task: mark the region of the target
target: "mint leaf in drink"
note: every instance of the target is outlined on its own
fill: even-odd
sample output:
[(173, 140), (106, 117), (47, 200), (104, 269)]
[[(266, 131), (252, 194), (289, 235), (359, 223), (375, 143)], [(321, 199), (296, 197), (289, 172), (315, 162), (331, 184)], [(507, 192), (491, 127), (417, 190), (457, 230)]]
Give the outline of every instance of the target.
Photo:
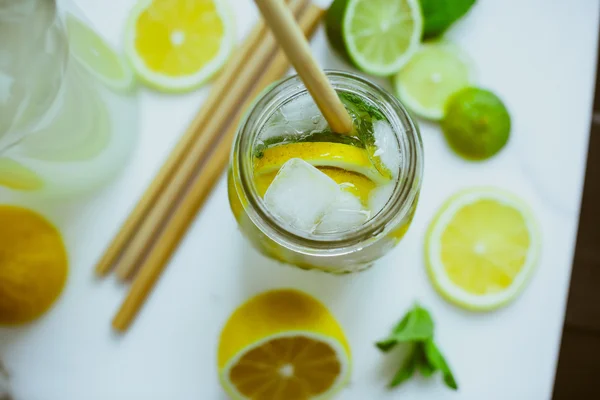
[(457, 390), (458, 386), (454, 377), (444, 357), (431, 338), (430, 340), (425, 341), (424, 346), (424, 352), (427, 359), (430, 364), (442, 372), (444, 381), (448, 387)]
[(465, 15), (475, 3), (477, 0), (420, 0), (421, 10), (424, 18), (423, 37), (426, 39), (436, 37), (442, 34), (454, 23)]
[(418, 356), (418, 352), (416, 348), (413, 348), (393, 378), (389, 385), (390, 388), (393, 388), (401, 384), (409, 379), (413, 376), (418, 364), (417, 358)]
[(391, 334), (385, 339), (376, 343), (377, 347), (384, 352), (391, 350), (396, 344), (419, 341), (423, 341), (433, 337), (434, 331), (434, 323), (428, 311), (421, 307), (416, 305), (400, 322), (393, 330)]

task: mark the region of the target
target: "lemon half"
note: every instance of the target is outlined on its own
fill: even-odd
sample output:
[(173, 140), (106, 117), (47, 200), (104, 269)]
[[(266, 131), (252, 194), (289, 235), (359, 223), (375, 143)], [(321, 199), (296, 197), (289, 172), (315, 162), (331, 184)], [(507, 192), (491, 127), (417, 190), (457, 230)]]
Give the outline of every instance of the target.
[(443, 206), (431, 224), (427, 236), (425, 250), (428, 273), (437, 291), (448, 300), (458, 305), (471, 310), (491, 310), (505, 305), (517, 296), (525, 286), (536, 266), (541, 246), (541, 238), (535, 218), (527, 205), (515, 196), (507, 192), (492, 188), (476, 188), (463, 191), (451, 197)]
[(129, 18), (125, 38), (125, 46), (126, 52), (138, 76), (149, 85), (161, 90), (176, 92), (189, 90), (198, 87), (213, 76), (224, 64), (232, 52), (234, 45), (234, 30), (232, 17), (225, 0), (141, 0), (133, 10)]
[(221, 333), (218, 351), (218, 365), (220, 380), (226, 392), (235, 400), (322, 400), (331, 398), (346, 384), (350, 374), (351, 365), (349, 345), (339, 324), (322, 303), (302, 292), (287, 289), (265, 292), (252, 298), (238, 308), (230, 317)]
[(64, 288), (68, 272), (68, 258), (64, 243), (58, 229), (43, 217), (35, 212), (24, 208), (8, 205), (0, 205), (0, 325), (19, 325), (28, 323), (38, 318), (48, 310), (55, 302)]

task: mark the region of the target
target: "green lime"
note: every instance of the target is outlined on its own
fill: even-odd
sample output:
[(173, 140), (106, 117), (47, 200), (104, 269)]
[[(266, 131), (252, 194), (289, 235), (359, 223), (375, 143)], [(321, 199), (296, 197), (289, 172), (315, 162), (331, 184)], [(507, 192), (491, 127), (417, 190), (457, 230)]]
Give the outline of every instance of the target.
[(423, 21), (418, 0), (335, 0), (329, 9), (326, 16), (326, 30), (330, 43), (339, 53), (360, 70), (378, 76), (389, 76), (397, 73), (410, 58), (418, 48), (422, 34)]
[(509, 113), (502, 101), (492, 92), (477, 88), (471, 87), (463, 89), (451, 96), (446, 105), (444, 118), (441, 123), (442, 129), (449, 144), (455, 151), (467, 159), (478, 160), (486, 159), (494, 155), (504, 147), (510, 137), (511, 121)]
[(477, 0), (420, 0), (421, 8), (423, 14), (424, 22), (423, 36), (426, 38), (436, 37), (444, 33), (450, 26), (467, 13)]
[(439, 120), (443, 118), (445, 104), (451, 95), (473, 83), (473, 75), (470, 61), (467, 56), (454, 45), (447, 43), (429, 43), (422, 46), (394, 78), (394, 85), (396, 93), (400, 100), (416, 114), (424, 118)]
[(85, 68), (89, 72), (109, 87), (113, 89), (122, 90), (126, 90), (130, 88), (134, 82), (134, 78), (132, 70), (120, 55), (114, 50), (90, 27), (84, 22), (69, 14), (66, 19), (66, 25), (70, 48), (71, 52), (76, 60), (80, 62)]

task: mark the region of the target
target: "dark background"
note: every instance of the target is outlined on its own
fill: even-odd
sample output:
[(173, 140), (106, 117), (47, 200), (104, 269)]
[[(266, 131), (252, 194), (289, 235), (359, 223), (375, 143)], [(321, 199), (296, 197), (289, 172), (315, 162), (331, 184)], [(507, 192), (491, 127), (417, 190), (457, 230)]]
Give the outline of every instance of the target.
[[(554, 400), (573, 399), (600, 399), (600, 80), (597, 73), (596, 80), (594, 110), (590, 133), (589, 149), (586, 174), (574, 261), (566, 315), (554, 390)], [(597, 71), (600, 60), (599, 55)]]

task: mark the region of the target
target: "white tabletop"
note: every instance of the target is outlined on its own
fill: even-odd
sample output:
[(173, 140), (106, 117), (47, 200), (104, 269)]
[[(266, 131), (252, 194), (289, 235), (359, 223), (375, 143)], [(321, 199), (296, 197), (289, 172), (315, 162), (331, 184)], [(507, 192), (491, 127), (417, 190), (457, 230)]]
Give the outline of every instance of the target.
[[(101, 282), (93, 279), (92, 267), (208, 93), (208, 87), (187, 95), (171, 96), (140, 89), (141, 120), (139, 143), (125, 171), (111, 186), (85, 200), (68, 205), (35, 204), (0, 191), (1, 201), (22, 201), (43, 211), (63, 230), (70, 255), (71, 273), (65, 292), (51, 312), (35, 324), (22, 328), (0, 330), (0, 354), (11, 373), (16, 400), (225, 399), (216, 378), (216, 346), (221, 326), (234, 308), (249, 296), (270, 288), (293, 287), (309, 292), (327, 304), (346, 330), (353, 351), (354, 367), (351, 384), (338, 398), (351, 400), (404, 398), (411, 399), (546, 399), (551, 396), (573, 256), (591, 114), (600, 3), (596, 0), (480, 0), (467, 18), (456, 25), (448, 35), (473, 57), (481, 84), (503, 97), (513, 117), (514, 126), (508, 146), (496, 157), (485, 163), (469, 163), (452, 154), (435, 124), (420, 123), (425, 149), (425, 176), (418, 211), (409, 233), (399, 246), (365, 273), (340, 277), (283, 267), (257, 254), (243, 239), (229, 210), (224, 179), (217, 186), (132, 329), (121, 338), (110, 331), (110, 321), (128, 289), (110, 278)], [(543, 252), (537, 273), (521, 297), (507, 308), (492, 313), (474, 314), (449, 305), (434, 292), (423, 267), (423, 243), (426, 226), (441, 203), (458, 189), (478, 184), (495, 185), (516, 192), (532, 206), (543, 228)], [(387, 359), (373, 346), (417, 299), (431, 310), (436, 322), (437, 338), (456, 375), (461, 390), (456, 393), (445, 388), (441, 382), (416, 378), (393, 392), (384, 387), (395, 370), (397, 360)], [(133, 1), (76, 0), (106, 39), (118, 47), (123, 24)], [(325, 68), (350, 69), (330, 51), (322, 28), (311, 41), (315, 54)], [(233, 0), (240, 40), (258, 17), (251, 0)]]

